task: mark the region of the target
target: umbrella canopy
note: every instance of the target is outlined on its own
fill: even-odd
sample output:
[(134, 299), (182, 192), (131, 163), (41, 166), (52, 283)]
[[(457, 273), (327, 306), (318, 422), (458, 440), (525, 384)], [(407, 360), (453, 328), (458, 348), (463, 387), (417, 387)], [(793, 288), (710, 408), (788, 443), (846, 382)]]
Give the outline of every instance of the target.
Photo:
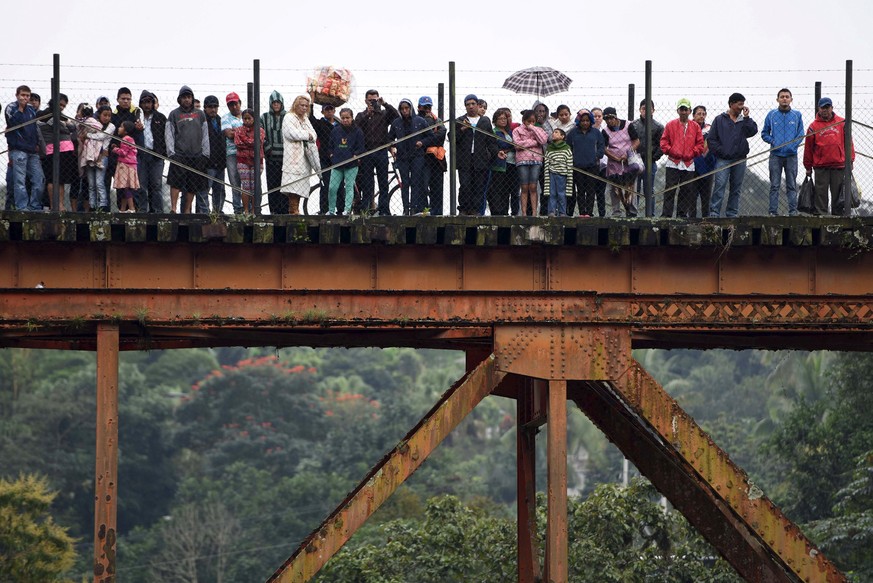
[(504, 81), (503, 88), (519, 93), (528, 94), (545, 97), (550, 95), (568, 90), (572, 80), (561, 72), (549, 67), (538, 66), (525, 69), (515, 72)]

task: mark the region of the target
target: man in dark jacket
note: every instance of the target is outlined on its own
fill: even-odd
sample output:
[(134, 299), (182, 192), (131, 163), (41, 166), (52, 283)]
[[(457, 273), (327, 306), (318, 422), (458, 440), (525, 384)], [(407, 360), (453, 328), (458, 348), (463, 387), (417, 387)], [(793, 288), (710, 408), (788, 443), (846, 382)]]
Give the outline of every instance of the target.
[[(635, 120), (631, 124), (639, 137), (641, 146), (637, 149), (645, 165), (647, 162), (645, 144), (645, 131), (648, 120), (651, 120), (651, 131), (652, 135), (651, 148), (652, 163), (649, 169), (651, 178), (651, 182), (654, 188), (657, 166), (656, 162), (664, 155), (660, 147), (660, 142), (665, 126), (653, 118), (655, 108), (652, 102), (652, 116), (648, 115), (648, 109), (644, 98), (639, 105), (639, 118)], [(645, 173), (640, 173), (637, 178), (637, 192), (644, 193), (644, 183)]]
[(459, 186), (458, 201), (460, 214), (469, 215), (479, 215), (483, 206), (487, 176), (493, 160), (497, 153), (498, 148), (491, 123), (487, 116), (479, 116), (478, 96), (471, 94), (466, 96), (464, 102), (467, 114), (456, 119), (457, 134), (456, 139), (457, 154), (456, 158)]
[[(321, 107), (322, 118), (316, 118), (314, 114), (315, 94), (313, 91), (310, 95), (310, 113), (309, 120), (316, 132), (320, 164), (322, 169), (332, 166), (330, 155), (330, 141), (333, 130), (339, 123), (335, 115), (336, 110), (333, 105), (326, 104)], [(328, 196), (331, 171), (322, 171), (320, 178), (319, 203), (319, 211), (323, 216), (329, 212)], [(337, 213), (342, 214), (345, 210), (345, 197), (339, 197), (337, 204)]]
[(749, 116), (749, 108), (745, 106), (745, 97), (739, 93), (733, 93), (728, 100), (729, 107), (727, 111), (717, 116), (713, 122), (707, 140), (709, 149), (715, 156), (715, 168), (718, 172), (714, 176), (714, 184), (710, 204), (710, 217), (719, 217), (726, 187), (729, 180), (730, 184), (725, 217), (737, 217), (739, 213), (739, 201), (741, 188), (746, 168), (746, 158), (750, 150), (748, 139), (758, 133), (757, 124)]
[(225, 170), (227, 161), (226, 154), (226, 138), (222, 128), (222, 120), (218, 114), (219, 100), (215, 95), (209, 95), (204, 98), (203, 109), (206, 115), (209, 140), (209, 156), (206, 166), (206, 172), (209, 177), (205, 189), (202, 194), (198, 192), (198, 213), (200, 208), (205, 207), (205, 212), (209, 212), (209, 192), (211, 189), (211, 207), (213, 213), (222, 213), (226, 199), (225, 182)]
[(165, 139), (166, 117), (155, 109), (156, 97), (150, 92), (145, 90), (140, 94), (139, 105), (142, 115), (141, 119), (142, 131), (134, 132), (133, 137), (136, 144), (141, 147), (137, 155), (137, 166), (140, 188), (136, 195), (136, 209), (140, 212), (163, 213), (163, 192), (162, 179), (164, 164), (164, 160), (154, 154), (161, 156), (166, 156), (166, 144)]
[[(10, 128), (27, 124), (6, 134), (10, 160), (12, 165), (12, 191), (7, 190), (7, 196), (13, 195), (15, 210), (41, 210), (42, 206), (40, 200), (45, 180), (40, 161), (38, 125), (33, 121), (37, 116), (37, 111), (29, 104), (31, 92), (28, 86), (23, 85), (16, 88), (16, 101), (8, 105), (5, 110), (6, 126)], [(26, 186), (26, 178), (31, 180), (30, 192)]]
[[(363, 131), (365, 139), (365, 147), (367, 151), (386, 145), (388, 140), (387, 133), (391, 124), (399, 115), (396, 109), (381, 98), (378, 91), (370, 88), (365, 95), (367, 109), (356, 116), (355, 123)], [(358, 185), (361, 191), (362, 201), (362, 213), (371, 211), (375, 193), (373, 175), (375, 171), (380, 193), (378, 204), (378, 211), (380, 215), (387, 216), (391, 214), (388, 197), (388, 150), (384, 148), (361, 159), (360, 169), (357, 178)]]
[(431, 215), (439, 216), (443, 214), (443, 196), (444, 174), (447, 168), (447, 163), (445, 157), (445, 150), (438, 151), (438, 149), (443, 148), (447, 132), (444, 124), (440, 123), (436, 115), (432, 112), (433, 102), (430, 96), (422, 96), (418, 102), (418, 115), (423, 118), (433, 128), (430, 147), (431, 152), (426, 151), (424, 159), (424, 170), (427, 186), (427, 204)]
[[(428, 127), (427, 122), (420, 116), (413, 114), (413, 105), (410, 99), (402, 99), (398, 108), (400, 117), (392, 122), (388, 135), (389, 139), (396, 142), (391, 149), (395, 159), (395, 165), (400, 175), (401, 187), (401, 194), (404, 215), (418, 214), (423, 212), (427, 202), (426, 193), (427, 184), (424, 172), (424, 157), (426, 149), (432, 145), (433, 141), (432, 132), (421, 132)], [(410, 202), (410, 188), (413, 196)]]

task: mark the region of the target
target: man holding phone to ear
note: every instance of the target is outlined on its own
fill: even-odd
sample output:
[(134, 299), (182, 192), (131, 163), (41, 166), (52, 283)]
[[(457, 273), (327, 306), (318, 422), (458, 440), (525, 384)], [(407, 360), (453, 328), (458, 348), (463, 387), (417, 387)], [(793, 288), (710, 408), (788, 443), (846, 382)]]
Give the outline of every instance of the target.
[(714, 184), (710, 202), (709, 217), (719, 217), (726, 188), (729, 180), (730, 184), (725, 214), (728, 217), (737, 217), (739, 213), (739, 201), (741, 188), (746, 168), (746, 158), (750, 150), (748, 139), (758, 133), (757, 123), (749, 117), (749, 108), (745, 106), (745, 97), (739, 93), (732, 93), (728, 100), (728, 110), (714, 118), (707, 140), (710, 150), (716, 158), (715, 167)]
[[(377, 89), (369, 89), (364, 96), (368, 108), (356, 116), (355, 123), (364, 133), (366, 151), (386, 145), (388, 141), (388, 131), (392, 122), (399, 117), (398, 111), (381, 97)], [(378, 213), (383, 216), (391, 215), (389, 204), (388, 193), (388, 155), (387, 148), (383, 148), (370, 154), (361, 159), (357, 182), (361, 191), (362, 203), (362, 214), (371, 211), (374, 198), (374, 183), (373, 174), (375, 170), (379, 188)]]

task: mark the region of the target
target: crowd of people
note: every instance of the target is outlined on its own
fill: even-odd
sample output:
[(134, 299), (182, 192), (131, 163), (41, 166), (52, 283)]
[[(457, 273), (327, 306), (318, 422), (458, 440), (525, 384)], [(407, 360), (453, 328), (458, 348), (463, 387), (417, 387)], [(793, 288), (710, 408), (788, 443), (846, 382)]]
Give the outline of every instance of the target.
[[(233, 213), (261, 213), (262, 200), (255, 200), (258, 165), (266, 171), (266, 204), (271, 214), (300, 214), (302, 201), (317, 189), (319, 202), (308, 209), (327, 216), (360, 213), (390, 214), (389, 167), (399, 179), (403, 215), (443, 215), (447, 126), (433, 111), (433, 100), (427, 96), (390, 105), (374, 88), (365, 93), (366, 108), (355, 115), (352, 108), (321, 104), (321, 117), (315, 116), (316, 94), (298, 95), (286, 112), (284, 97), (276, 90), (269, 95), (269, 109), (260, 117), (260, 136), (255, 134), (255, 115), (233, 91), (224, 96), (227, 113), (219, 116), (219, 98), (210, 94), (200, 103), (189, 86), (180, 87), (175, 108), (164, 116), (155, 93), (143, 90), (135, 106), (130, 88), (119, 88), (114, 109), (106, 96), (77, 106), (75, 118), (61, 116), (57, 153), (52, 101), (41, 111), (41, 99), (24, 84), (16, 89), (16, 100), (5, 108), (9, 157), (6, 210), (39, 211), (59, 200), (58, 210), (110, 212), (112, 187), (118, 212), (222, 213), (227, 199), (225, 184), (230, 185)], [(464, 98), (465, 114), (454, 120), (459, 214), (467, 215), (638, 216), (646, 178), (654, 184), (658, 160), (666, 156), (661, 217), (738, 217), (750, 137), (760, 133), (741, 93), (731, 94), (726, 107), (708, 125), (706, 108), (683, 98), (676, 103), (676, 117), (664, 125), (653, 119), (654, 105), (642, 100), (637, 120), (620, 119), (615, 107), (571, 109), (562, 103), (553, 114), (539, 99), (514, 122), (512, 110), (501, 106), (488, 117), (488, 103), (471, 93)], [(792, 92), (784, 87), (777, 93), (777, 106), (766, 115), (760, 136), (769, 145), (770, 215), (777, 215), (783, 175), (789, 216), (798, 214), (797, 178), (799, 146), (804, 143), (803, 164), (808, 177), (815, 171), (814, 214), (842, 214), (839, 201), (846, 161), (843, 119), (834, 113), (831, 99), (820, 99), (815, 120), (806, 130), (800, 112), (792, 108)], [(168, 209), (163, 196), (165, 165), (170, 192)], [(62, 113), (69, 99), (60, 93), (58, 106)], [(56, 160), (60, 192), (53, 193)], [(652, 138), (649, 152), (644, 146), (647, 129)], [(66, 185), (71, 207), (64, 207)]]

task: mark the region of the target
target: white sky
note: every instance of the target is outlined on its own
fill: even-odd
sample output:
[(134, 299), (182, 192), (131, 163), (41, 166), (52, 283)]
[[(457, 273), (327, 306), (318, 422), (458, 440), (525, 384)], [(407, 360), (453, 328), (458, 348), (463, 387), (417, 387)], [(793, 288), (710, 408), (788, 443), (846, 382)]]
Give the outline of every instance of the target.
[[(674, 117), (675, 104), (682, 96), (708, 107), (710, 119), (726, 108), (727, 95), (738, 90), (745, 95), (753, 117), (761, 126), (766, 112), (776, 106), (775, 93), (783, 86), (791, 88), (806, 125), (812, 121), (814, 82), (823, 82), (823, 94), (833, 98), (837, 114), (844, 114), (845, 59), (854, 59), (854, 119), (873, 125), (873, 37), (869, 25), (869, 4), (860, 0), (811, 1), (645, 2), (640, 0), (588, 3), (560, 0), (541, 4), (521, 1), (481, 2), (403, 3), (341, 0), (329, 4), (251, 0), (178, 3), (167, 0), (100, 5), (50, 0), (29, 19), (8, 19), (0, 52), (0, 103), (14, 100), (14, 88), (24, 81), (47, 101), (53, 52), (61, 55), (61, 84), (73, 107), (80, 101), (94, 102), (98, 95), (108, 95), (114, 105), (118, 87), (131, 87), (136, 102), (143, 88), (157, 93), (164, 114), (174, 109), (180, 84), (190, 85), (198, 99), (214, 93), (223, 105), (226, 92), (235, 91), (245, 98), (246, 83), (252, 80), (252, 59), (261, 59), (262, 112), (271, 89), (281, 90), (288, 105), (304, 88), (307, 74), (316, 66), (335, 65), (350, 68), (357, 78), (350, 106), (359, 112), (366, 88), (377, 87), (385, 99), (396, 105), (402, 97), (437, 96), (437, 83), (444, 82), (448, 99), (448, 61), (456, 61), (458, 113), (465, 95), (472, 92), (489, 100), (489, 112), (504, 105), (516, 112), (531, 106), (535, 97), (517, 95), (501, 88), (504, 79), (515, 70), (537, 65), (553, 66), (575, 80), (568, 92), (543, 99), (552, 109), (564, 102), (572, 108), (615, 106), (621, 115), (627, 111), (628, 83), (636, 84), (635, 103), (644, 97), (644, 60), (653, 60), (655, 119), (665, 122)], [(873, 132), (855, 125), (857, 151), (873, 155)], [(873, 189), (873, 160), (858, 158), (856, 177)], [(757, 137), (751, 144), (753, 153), (767, 149)], [(44, 20), (54, 9), (63, 10), (54, 20)]]
[[(505, 104), (516, 110), (534, 101), (499, 88), (511, 71), (535, 65), (549, 65), (566, 72), (575, 80), (570, 92), (546, 100), (552, 107), (565, 101), (572, 107), (613, 105), (626, 110), (627, 83), (636, 83), (636, 101), (644, 97), (643, 61), (653, 60), (656, 108), (669, 118), (679, 96), (720, 108), (733, 89), (743, 92), (761, 110), (775, 106), (775, 93), (783, 84), (795, 90), (798, 105), (818, 79), (841, 108), (845, 59), (854, 59), (857, 108), (865, 96), (873, 98), (871, 38), (867, 4), (857, 0), (773, 2), (646, 2), (638, 1), (582, 3), (563, 0), (541, 4), (512, 0), (505, 2), (396, 3), (340, 0), (329, 4), (253, 0), (180, 3), (163, 0), (105, 5), (51, 0), (29, 20), (8, 21), (0, 51), (0, 101), (11, 102), (20, 79), (48, 98), (52, 53), (60, 53), (62, 89), (74, 102), (108, 94), (114, 103), (116, 88), (127, 84), (137, 96), (144, 87), (158, 94), (165, 113), (173, 108), (180, 84), (190, 84), (199, 99), (210, 93), (223, 97), (231, 89), (243, 94), (255, 57), (261, 60), (263, 93), (279, 87), (287, 98), (302, 88), (307, 71), (316, 65), (333, 64), (348, 67), (356, 74), (358, 100), (366, 87), (380, 87), (385, 98), (396, 104), (402, 98), (436, 93), (436, 83), (447, 82), (447, 62), (457, 62), (459, 100), (470, 91), (490, 99), (492, 108)], [(42, 18), (62, 6), (64, 10), (50, 23)], [(764, 73), (729, 73), (725, 71), (768, 71)]]

